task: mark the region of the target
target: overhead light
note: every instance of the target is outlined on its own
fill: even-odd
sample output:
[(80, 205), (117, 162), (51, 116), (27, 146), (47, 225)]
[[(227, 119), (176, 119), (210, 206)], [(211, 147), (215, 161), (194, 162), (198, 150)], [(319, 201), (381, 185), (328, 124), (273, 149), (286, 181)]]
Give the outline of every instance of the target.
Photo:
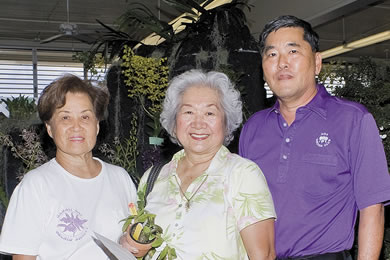
[[(185, 25), (182, 24), (185, 23), (190, 23), (193, 21), (184, 17), (188, 14), (182, 14), (168, 23), (172, 25), (174, 33), (178, 33), (185, 29)], [(158, 35), (154, 33), (152, 33), (152, 34), (148, 36), (143, 40), (141, 41), (143, 44), (150, 45), (157, 45), (165, 41), (165, 39)], [(232, 0), (215, 0), (209, 4), (204, 8), (207, 10), (212, 9), (221, 5), (232, 2)], [(138, 44), (135, 48), (139, 47), (139, 45)], [(204, 5), (205, 1), (203, 4), (200, 5)]]
[(337, 47), (321, 52), (321, 55), (323, 59), (324, 59), (338, 55), (347, 52), (360, 48), (375, 44), (381, 42), (388, 40), (390, 40), (390, 30), (388, 30), (383, 32), (366, 37)]

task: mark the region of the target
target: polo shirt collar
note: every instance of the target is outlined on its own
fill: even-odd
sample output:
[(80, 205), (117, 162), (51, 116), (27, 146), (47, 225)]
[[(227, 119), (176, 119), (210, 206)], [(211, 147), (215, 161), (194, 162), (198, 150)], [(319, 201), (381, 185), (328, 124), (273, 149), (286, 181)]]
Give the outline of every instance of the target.
[[(326, 119), (327, 115), (326, 106), (326, 102), (330, 95), (324, 86), (320, 84), (317, 84), (317, 92), (313, 99), (305, 106), (302, 108), (306, 108), (316, 113), (322, 117), (322, 118)], [(273, 106), (272, 106), (268, 112), (267, 116), (268, 116), (272, 113), (276, 113), (275, 112), (279, 114), (280, 105), (278, 101), (278, 99)]]
[[(227, 163), (229, 151), (226, 147), (222, 145), (212, 160), (207, 170), (203, 173), (210, 176), (220, 176), (224, 175), (222, 170), (221, 170)], [(185, 156), (185, 150), (183, 149), (173, 155), (172, 161), (174, 161), (176, 167), (175, 167), (177, 170), (178, 161)]]

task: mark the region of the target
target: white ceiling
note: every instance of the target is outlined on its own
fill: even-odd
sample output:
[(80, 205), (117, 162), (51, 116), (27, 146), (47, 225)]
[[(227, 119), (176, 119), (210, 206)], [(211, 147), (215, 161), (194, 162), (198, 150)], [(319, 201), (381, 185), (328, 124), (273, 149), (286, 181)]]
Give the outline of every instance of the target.
[[(251, 11), (247, 13), (248, 24), (252, 33), (256, 39), (266, 22), (275, 17), (284, 14), (292, 14), (310, 21), (320, 36), (320, 49), (324, 50), (373, 34), (390, 29), (390, 0), (264, 0), (248, 0), (252, 6)], [(70, 51), (79, 50), (87, 50), (89, 46), (70, 38), (60, 38), (53, 42), (41, 45), (39, 41), (59, 33), (59, 25), (67, 21), (67, 0), (0, 0), (0, 59), (10, 58), (21, 59), (28, 57), (32, 48), (40, 50), (51, 50), (55, 51), (62, 50)], [(115, 20), (123, 13), (129, 3), (141, 2), (148, 6), (153, 11), (157, 13), (157, 5), (161, 6), (160, 18), (167, 21), (175, 17), (178, 13), (170, 8), (161, 0), (105, 0), (69, 0), (69, 22), (77, 24), (80, 33), (92, 33), (103, 28), (95, 21), (98, 19), (107, 24), (114, 25)], [(389, 59), (390, 41), (387, 41), (344, 54), (340, 57), (347, 59), (355, 59), (362, 55), (368, 55), (378, 59)], [(14, 56), (15, 52), (10, 50), (18, 49), (19, 55)], [(26, 50), (25, 55), (20, 55), (20, 50)], [(62, 59), (59, 57), (52, 57), (52, 59)]]

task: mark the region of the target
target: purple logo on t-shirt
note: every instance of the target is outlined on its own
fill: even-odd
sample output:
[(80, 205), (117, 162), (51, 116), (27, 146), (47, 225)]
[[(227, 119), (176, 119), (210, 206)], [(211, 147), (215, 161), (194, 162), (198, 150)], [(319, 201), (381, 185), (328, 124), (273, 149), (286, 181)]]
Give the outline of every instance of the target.
[(316, 138), (316, 145), (319, 147), (325, 147), (329, 145), (331, 141), (332, 140), (328, 137), (328, 133), (321, 133), (320, 137)]
[(88, 228), (86, 224), (87, 220), (83, 218), (81, 213), (77, 210), (68, 208), (61, 211), (57, 216), (59, 223), (57, 226), (56, 234), (63, 239), (69, 241), (75, 241), (79, 240), (83, 238), (87, 232)]

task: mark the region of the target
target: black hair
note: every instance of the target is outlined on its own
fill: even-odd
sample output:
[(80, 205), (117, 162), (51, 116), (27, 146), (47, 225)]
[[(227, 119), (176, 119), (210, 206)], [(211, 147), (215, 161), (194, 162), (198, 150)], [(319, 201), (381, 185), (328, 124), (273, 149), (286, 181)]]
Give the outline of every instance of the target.
[(260, 52), (262, 56), (264, 51), (265, 46), (265, 42), (269, 34), (278, 30), (282, 28), (293, 27), (298, 27), (304, 29), (304, 40), (308, 42), (311, 47), (313, 52), (319, 52), (319, 37), (317, 33), (313, 29), (310, 23), (291, 15), (284, 15), (280, 16), (266, 24), (261, 34), (259, 39), (260, 47)]

